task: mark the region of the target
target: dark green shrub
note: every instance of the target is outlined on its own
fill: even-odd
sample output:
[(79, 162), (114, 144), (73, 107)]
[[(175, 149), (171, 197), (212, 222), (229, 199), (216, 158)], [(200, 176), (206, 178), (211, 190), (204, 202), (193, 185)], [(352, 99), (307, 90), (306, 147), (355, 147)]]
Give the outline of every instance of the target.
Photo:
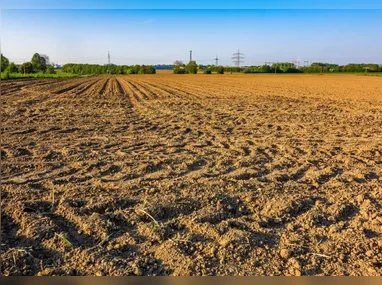
[(31, 62), (27, 62), (23, 63), (20, 67), (20, 72), (26, 74), (34, 73), (33, 72), (33, 66)]
[(185, 67), (181, 66), (175, 66), (173, 72), (175, 74), (185, 74), (186, 72), (186, 71)]
[(218, 67), (217, 68), (217, 73), (220, 74), (224, 74), (224, 67), (220, 66)]
[(13, 62), (9, 64), (5, 70), (6, 72), (11, 73), (18, 73), (19, 71), (18, 67), (13, 63)]
[(186, 69), (189, 74), (196, 74), (198, 70), (198, 67), (195, 61), (191, 61), (187, 64)]
[(54, 66), (50, 65), (48, 65), (45, 72), (47, 74), (56, 74), (56, 72)]
[(1, 72), (2, 72), (8, 67), (9, 63), (8, 57), (7, 59), (2, 53), (1, 55)]

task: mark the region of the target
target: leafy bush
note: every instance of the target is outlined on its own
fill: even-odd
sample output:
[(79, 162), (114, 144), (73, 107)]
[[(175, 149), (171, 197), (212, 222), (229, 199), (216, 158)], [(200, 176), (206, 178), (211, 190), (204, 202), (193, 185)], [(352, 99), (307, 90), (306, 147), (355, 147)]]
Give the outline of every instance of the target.
[(184, 74), (186, 73), (186, 69), (184, 67), (180, 66), (175, 66), (174, 69), (173, 73), (176, 74)]
[(198, 70), (198, 67), (195, 61), (191, 61), (187, 64), (186, 69), (189, 74), (196, 74)]
[(287, 68), (284, 72), (285, 73), (303, 73), (302, 71), (296, 68), (290, 67), (291, 68)]
[(186, 72), (185, 66), (183, 62), (181, 61), (176, 61), (174, 62), (174, 66), (173, 73), (176, 74), (185, 74)]
[(6, 72), (11, 73), (15, 73), (19, 72), (19, 70), (17, 66), (16, 66), (13, 62), (9, 64), (5, 70)]
[(4, 78), (2, 73), (1, 79), (10, 79), (10, 73), (7, 71), (4, 72)]
[(212, 74), (211, 70), (209, 69), (206, 70), (202, 73), (207, 74)]
[(45, 73), (48, 74), (56, 74), (56, 72), (54, 66), (50, 65), (48, 66), (47, 67)]
[(220, 66), (218, 67), (217, 68), (217, 73), (220, 74), (224, 74), (224, 67)]
[(153, 66), (143, 65), (141, 65), (138, 74), (156, 74), (156, 71), (154, 67)]

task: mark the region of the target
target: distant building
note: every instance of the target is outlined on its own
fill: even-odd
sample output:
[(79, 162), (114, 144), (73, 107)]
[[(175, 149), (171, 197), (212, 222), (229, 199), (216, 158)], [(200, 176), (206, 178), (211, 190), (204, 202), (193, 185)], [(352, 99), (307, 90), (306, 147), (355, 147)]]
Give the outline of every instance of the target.
[(57, 64), (52, 62), (52, 66), (53, 65), (55, 69), (62, 69), (62, 65)]

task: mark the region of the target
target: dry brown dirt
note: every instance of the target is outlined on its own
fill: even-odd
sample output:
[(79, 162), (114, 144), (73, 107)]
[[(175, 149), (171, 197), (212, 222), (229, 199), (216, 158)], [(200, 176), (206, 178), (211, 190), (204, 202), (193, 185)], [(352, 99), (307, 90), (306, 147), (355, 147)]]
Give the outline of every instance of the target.
[(1, 273), (5, 275), (381, 275), (382, 253), (381, 201), (382, 183), (382, 77), (297, 75), (183, 75), (160, 74), (145, 76), (104, 76), (57, 80), (50, 79), (1, 82), (2, 124), (1, 158), (2, 162), (2, 192)]

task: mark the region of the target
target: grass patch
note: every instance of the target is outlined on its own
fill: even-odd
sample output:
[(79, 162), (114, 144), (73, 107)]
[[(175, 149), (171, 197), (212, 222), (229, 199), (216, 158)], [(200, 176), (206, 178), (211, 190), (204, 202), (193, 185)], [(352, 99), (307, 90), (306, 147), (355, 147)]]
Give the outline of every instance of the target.
[(63, 242), (67, 245), (71, 247), (73, 247), (73, 245), (62, 233), (60, 234), (55, 233), (55, 235), (62, 239)]
[(10, 79), (14, 79), (33, 78), (72, 78), (77, 77), (80, 75), (69, 73), (59, 72), (55, 74), (37, 73), (28, 74), (16, 73), (10, 73), (2, 72), (1, 75), (1, 79), (3, 80)]

